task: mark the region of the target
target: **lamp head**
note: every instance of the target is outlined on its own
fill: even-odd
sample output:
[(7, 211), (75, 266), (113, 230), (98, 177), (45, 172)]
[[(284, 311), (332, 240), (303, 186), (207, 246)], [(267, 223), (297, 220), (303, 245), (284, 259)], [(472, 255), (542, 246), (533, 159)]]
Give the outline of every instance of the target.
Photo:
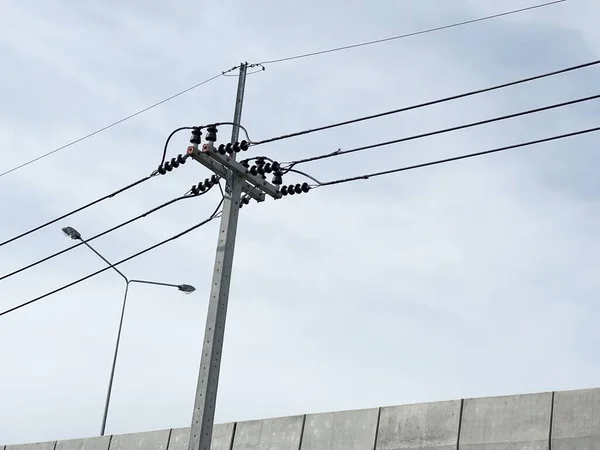
[(67, 227), (62, 228), (63, 233), (68, 237), (74, 240), (82, 240), (81, 234), (78, 231), (71, 227), (67, 226)]
[(187, 284), (180, 284), (182, 285), (178, 285), (178, 290), (185, 293), (186, 294), (190, 294), (196, 290), (195, 287)]

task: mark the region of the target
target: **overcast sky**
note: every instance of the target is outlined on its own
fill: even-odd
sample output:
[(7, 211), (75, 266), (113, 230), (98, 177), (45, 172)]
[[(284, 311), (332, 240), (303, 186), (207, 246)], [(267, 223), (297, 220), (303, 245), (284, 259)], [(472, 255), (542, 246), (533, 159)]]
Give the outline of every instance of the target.
[[(240, 218), (217, 411), (219, 422), (460, 398), (597, 386), (600, 375), (598, 322), (600, 218), (598, 134), (330, 188), (244, 208)], [(316, 1), (110, 1), (100, 2), (0, 0), (0, 173), (245, 61), (251, 63), (448, 24), (534, 4), (526, 0), (480, 0)], [(570, 0), (561, 4), (508, 17), (373, 46), (267, 66), (267, 70), (248, 77), (242, 122), (255, 140), (467, 91), (596, 59), (600, 41), (596, 0)], [(115, 272), (105, 273), (0, 319), (0, 444), (98, 435), (125, 283)], [(107, 432), (113, 434), (190, 425), (217, 235), (215, 223), (121, 266), (128, 277), (197, 286), (190, 297), (164, 287), (131, 286)], [(158, 164), (165, 137), (176, 127), (232, 119), (237, 78), (225, 76), (75, 146), (0, 178), (0, 241), (148, 175)], [(391, 139), (595, 94), (599, 72), (593, 68), (464, 100), (260, 147), (251, 152), (283, 161)], [(523, 118), (302, 166), (317, 178), (327, 180), (521, 142), (598, 125), (600, 109), (592, 102)], [(183, 193), (209, 173), (191, 160), (182, 168), (0, 249), (0, 273), (4, 274), (72, 244), (60, 232), (69, 224), (89, 237)], [(110, 260), (120, 260), (206, 218), (220, 198), (214, 193), (174, 205), (94, 242), (94, 246)], [(104, 267), (100, 259), (83, 247), (0, 283), (1, 311)], [(189, 136), (185, 132), (173, 140), (169, 155), (185, 152)], [(219, 134), (225, 141), (231, 130), (223, 126)]]

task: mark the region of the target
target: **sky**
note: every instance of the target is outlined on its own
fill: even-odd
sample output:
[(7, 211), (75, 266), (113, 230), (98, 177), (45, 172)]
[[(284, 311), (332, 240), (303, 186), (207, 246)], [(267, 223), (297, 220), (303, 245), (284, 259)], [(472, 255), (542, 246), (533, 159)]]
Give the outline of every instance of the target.
[[(598, 318), (600, 221), (597, 133), (537, 146), (353, 183), (317, 189), (303, 195), (251, 204), (240, 213), (216, 417), (221, 422), (472, 397), (595, 387), (600, 376)], [(439, 26), (532, 5), (526, 0), (403, 0), (378, 3), (342, 0), (291, 2), (225, 0), (219, 2), (161, 1), (56, 2), (0, 0), (0, 141), (0, 173), (98, 129), (244, 61), (255, 63)], [(595, 0), (569, 0), (561, 4), (475, 24), (366, 47), (270, 65), (247, 78), (242, 123), (257, 140), (448, 96), (597, 59), (600, 36), (596, 21), (600, 8)], [(117, 273), (110, 271), (0, 318), (0, 444), (98, 436), (125, 285)], [(108, 435), (190, 425), (218, 232), (215, 222), (119, 267), (130, 278), (196, 286), (196, 292), (187, 296), (167, 287), (131, 285), (107, 426)], [(232, 119), (237, 77), (221, 77), (91, 138), (0, 178), (0, 240), (5, 240), (150, 174), (158, 165), (166, 136), (175, 128)], [(355, 147), (597, 94), (598, 69), (594, 67), (520, 86), (258, 147), (248, 153), (285, 161)], [(322, 181), (473, 152), (597, 126), (600, 114), (598, 103), (589, 102), (553, 111), (299, 166)], [(72, 245), (60, 230), (68, 224), (89, 237), (180, 195), (210, 173), (191, 160), (182, 167), (0, 249), (1, 275)], [(220, 199), (217, 190), (203, 197), (177, 203), (91, 243), (109, 260), (118, 261), (205, 219)], [(1, 311), (103, 268), (105, 263), (83, 246), (0, 282)], [(171, 141), (169, 156), (185, 152), (190, 136), (182, 132)], [(218, 135), (226, 141), (231, 129), (223, 125)], [(287, 183), (303, 182), (302, 177), (288, 176)]]

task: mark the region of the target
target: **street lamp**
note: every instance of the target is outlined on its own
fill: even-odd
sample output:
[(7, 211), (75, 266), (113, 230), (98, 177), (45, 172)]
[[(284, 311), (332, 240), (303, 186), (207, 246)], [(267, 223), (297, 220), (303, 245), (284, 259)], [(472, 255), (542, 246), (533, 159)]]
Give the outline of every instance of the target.
[(173, 284), (144, 280), (130, 279), (124, 275), (121, 271), (97, 251), (86, 241), (82, 237), (80, 233), (75, 229), (71, 227), (65, 227), (61, 229), (65, 235), (74, 240), (80, 241), (85, 245), (121, 276), (125, 280), (126, 284), (123, 300), (122, 308), (117, 336), (112, 365), (102, 422), (101, 431), (100, 435), (104, 437), (106, 425), (110, 400), (112, 389), (121, 334), (128, 293), (130, 284), (135, 283), (162, 286), (176, 288), (185, 294), (190, 294), (195, 291), (195, 287), (187, 284)]

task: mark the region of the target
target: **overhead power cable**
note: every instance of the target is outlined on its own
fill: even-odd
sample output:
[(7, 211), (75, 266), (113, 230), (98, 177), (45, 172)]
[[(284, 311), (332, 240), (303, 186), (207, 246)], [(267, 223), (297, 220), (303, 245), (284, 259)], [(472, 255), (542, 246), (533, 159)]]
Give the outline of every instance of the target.
[(451, 132), (470, 128), (519, 117), (559, 108), (598, 99), (600, 98), (600, 94), (585, 97), (528, 110), (461, 125), (419, 134), (370, 145), (344, 150), (340, 150), (330, 153), (302, 159), (290, 162), (285, 171), (290, 171), (291, 168), (297, 165), (338, 156), (359, 152), (394, 144), (420, 139)]
[(222, 199), (213, 213), (209, 218), (173, 236), (117, 262), (93, 273), (44, 294), (26, 302), (6, 310), (0, 313), (0, 317), (10, 313), (48, 297), (100, 274), (117, 266), (135, 258), (156, 248), (174, 240), (199, 228), (220, 216), (219, 210), (224, 200)]
[(557, 4), (565, 2), (567, 0), (557, 0), (522, 8), (464, 21), (442, 26), (394, 36), (386, 38), (368, 41), (360, 43), (337, 47), (329, 49), (307, 53), (276, 59), (263, 61), (259, 63), (254, 63), (257, 65), (264, 65), (273, 64), (310, 57), (362, 47), (420, 35), (443, 30), (462, 26), (492, 19), (516, 14)]
[(144, 113), (187, 93), (216, 79), (238, 68), (238, 66), (236, 66), (189, 87), (170, 96), (150, 105), (127, 116), (72, 141), (46, 153), (20, 164), (0, 173), (0, 177), (4, 176), (45, 158), (101, 133)]
[(447, 102), (501, 89), (565, 73), (582, 69), (600, 64), (600, 60), (593, 61), (568, 67), (550, 72), (521, 79), (493, 86), (434, 100), (425, 102), (371, 115), (361, 117), (328, 125), (274, 137), (250, 143), (254, 146), (296, 137), (326, 130), (344, 126), (409, 111)]
[(247, 130), (244, 126), (231, 122), (225, 121), (227, 122), (219, 122), (207, 125), (199, 126), (188, 126), (180, 127), (172, 131), (166, 140), (164, 147), (161, 161), (160, 165), (164, 164), (166, 159), (168, 147), (170, 141), (176, 133), (185, 130), (195, 130), (191, 133), (197, 133), (201, 130), (205, 128), (217, 127), (224, 125), (231, 125), (240, 129), (243, 131), (248, 141), (251, 141)]
[(519, 148), (540, 144), (590, 133), (600, 131), (600, 126), (568, 133), (553, 136), (546, 138), (505, 146), (484, 151), (437, 160), (419, 164), (392, 169), (383, 171), (371, 173), (319, 183), (312, 188), (322, 187), (352, 182), (360, 180), (367, 180), (375, 177), (402, 172), (461, 160)]
[(111, 198), (147, 181), (157, 174), (152, 174), (116, 191), (95, 200), (87, 204), (40, 225), (18, 235), (0, 243), (0, 247), (15, 241), (55, 223), (70, 216), (82, 211), (103, 201)]
[(0, 281), (1, 281), (52, 259), (73, 250), (78, 247), (117, 230), (136, 221), (156, 212), (181, 200), (198, 197), (207, 193), (213, 186), (209, 186), (205, 191), (195, 195), (186, 195), (175, 198), (147, 211), (135, 217), (91, 237), (86, 239), (85, 242), (81, 241), (74, 245), (54, 253), (48, 256), (27, 265), (7, 274), (0, 276)]
[[(252, 64), (252, 66), (263, 66), (261, 70), (264, 70), (264, 65), (272, 64), (351, 49), (400, 39), (452, 28), (528, 11), (565, 2), (567, 0), (556, 0), (553, 1), (482, 17), (410, 33), (339, 47), (308, 53), (291, 56), (272, 60), (268, 60)], [(45, 158), (101, 133), (122, 123), (146, 112), (195, 89), (237, 69), (240, 66), (236, 66), (229, 69), (174, 94), (116, 121), (72, 141), (46, 153), (11, 168), (0, 173), (0, 177), (4, 176)]]
[[(154, 170), (151, 174), (135, 182), (109, 194), (99, 198), (91, 202), (54, 219), (40, 225), (0, 243), (0, 247), (15, 241), (31, 234), (57, 222), (93, 206), (101, 202), (114, 197), (126, 191), (147, 181), (157, 175), (165, 173), (172, 170), (185, 162), (188, 156), (180, 155), (165, 164), (165, 160), (168, 144), (173, 135), (182, 130), (191, 129), (195, 127), (180, 127), (172, 132), (167, 139), (164, 148), (163, 157), (159, 166), (158, 170)], [(195, 128), (202, 129), (203, 125)]]

